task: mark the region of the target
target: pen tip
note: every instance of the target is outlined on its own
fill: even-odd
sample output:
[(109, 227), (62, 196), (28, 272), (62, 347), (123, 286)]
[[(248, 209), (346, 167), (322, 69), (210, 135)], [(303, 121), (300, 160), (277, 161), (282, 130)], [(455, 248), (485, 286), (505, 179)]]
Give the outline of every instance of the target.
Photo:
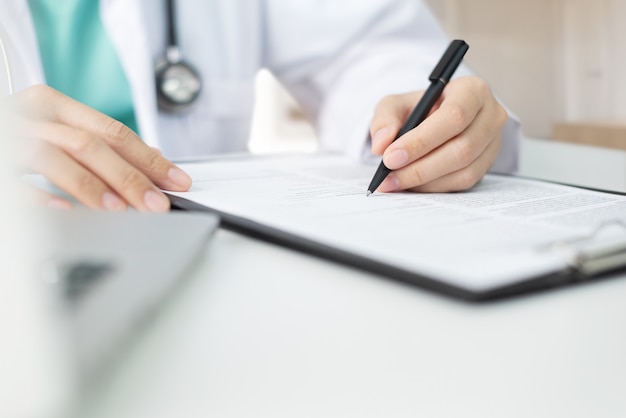
[(372, 193), (370, 190), (367, 190), (366, 196), (369, 197)]

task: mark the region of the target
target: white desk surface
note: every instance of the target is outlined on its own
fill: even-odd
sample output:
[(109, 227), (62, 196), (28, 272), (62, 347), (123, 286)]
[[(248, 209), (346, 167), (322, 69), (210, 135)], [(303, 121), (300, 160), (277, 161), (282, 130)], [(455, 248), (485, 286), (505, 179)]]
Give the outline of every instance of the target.
[(80, 417), (152, 418), (173, 417), (622, 417), (626, 414), (626, 276), (482, 305), (468, 304), (220, 229), (206, 247), (206, 252), (170, 299), (123, 353), (86, 402)]

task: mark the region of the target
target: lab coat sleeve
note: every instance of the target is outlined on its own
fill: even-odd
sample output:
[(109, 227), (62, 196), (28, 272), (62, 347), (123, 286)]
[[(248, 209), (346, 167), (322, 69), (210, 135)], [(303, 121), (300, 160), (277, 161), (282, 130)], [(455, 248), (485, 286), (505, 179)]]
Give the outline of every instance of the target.
[[(414, 0), (307, 1), (285, 2), (281, 0), (267, 0), (265, 64), (292, 94), (316, 129), (321, 149), (342, 152), (354, 157), (372, 158), (369, 148), (369, 125), (376, 103), (386, 95), (425, 89), (428, 84), (428, 76), (447, 46), (449, 41), (431, 12), (423, 2)], [(502, 149), (492, 171), (513, 173), (516, 169), (520, 130), (518, 121), (511, 115), (505, 129)], [(463, 65), (457, 72), (456, 77), (472, 73)]]

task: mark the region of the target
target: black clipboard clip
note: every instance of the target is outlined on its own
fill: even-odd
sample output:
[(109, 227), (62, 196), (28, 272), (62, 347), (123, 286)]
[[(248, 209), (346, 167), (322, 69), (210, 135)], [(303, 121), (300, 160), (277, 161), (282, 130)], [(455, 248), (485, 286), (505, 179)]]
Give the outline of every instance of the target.
[(571, 240), (563, 241), (554, 244), (551, 248), (564, 254), (569, 265), (579, 273), (584, 279), (606, 273), (626, 267), (626, 223), (620, 220), (611, 220), (598, 225), (596, 229), (587, 236)]

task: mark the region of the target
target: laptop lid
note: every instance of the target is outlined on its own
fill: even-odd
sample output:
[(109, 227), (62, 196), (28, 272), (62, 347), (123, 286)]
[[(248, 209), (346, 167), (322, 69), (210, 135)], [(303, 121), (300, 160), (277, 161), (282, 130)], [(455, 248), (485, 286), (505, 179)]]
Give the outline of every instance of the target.
[(83, 383), (90, 381), (124, 343), (153, 312), (191, 268), (196, 257), (206, 249), (206, 242), (218, 225), (218, 217), (184, 212), (174, 212), (159, 214), (136, 212), (105, 212), (76, 209), (72, 210), (50, 210), (46, 214), (51, 231), (51, 244), (41, 264), (40, 277), (47, 286), (52, 287), (63, 304), (63, 313), (73, 339), (74, 353), (79, 375)]

